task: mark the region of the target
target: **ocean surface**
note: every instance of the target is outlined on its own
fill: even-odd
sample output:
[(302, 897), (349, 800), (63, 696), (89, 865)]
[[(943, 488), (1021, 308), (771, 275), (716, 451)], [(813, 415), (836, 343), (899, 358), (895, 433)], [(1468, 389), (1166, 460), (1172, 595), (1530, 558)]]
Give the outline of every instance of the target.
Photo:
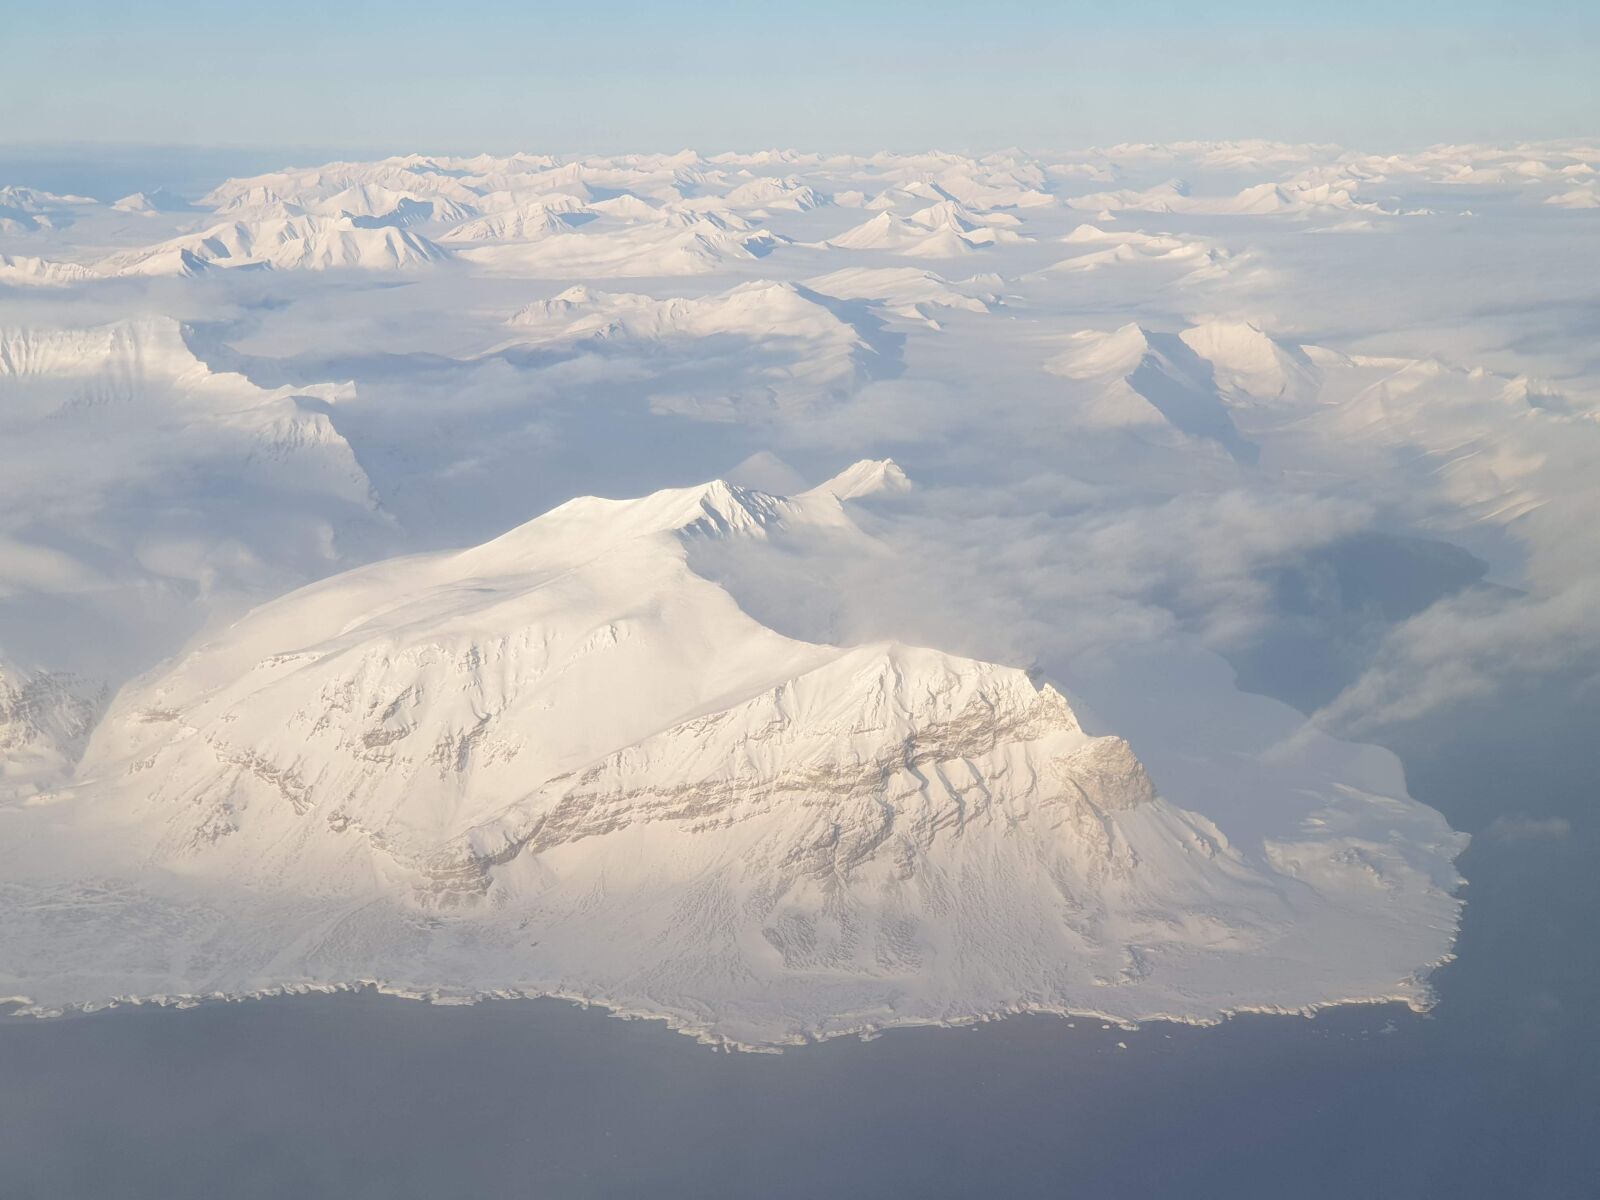
[[(1348, 1197), (1594, 1197), (1600, 1194), (1600, 875), (1599, 871), (1600, 695), (1578, 669), (1455, 707), (1382, 737), (1405, 761), (1411, 792), (1475, 838), (1459, 865), (1470, 882), (1457, 959), (1434, 976), (1440, 1003), (1424, 1016), (1395, 1005), (1351, 1007), (1304, 1017), (1240, 1017), (1212, 1029), (1158, 1024), (1131, 1030), (1032, 1016), (961, 1029), (904, 1030), (768, 1055), (715, 1052), (654, 1022), (626, 1021), (552, 1000), (441, 1007), (367, 993), (294, 997), (175, 1010), (138, 1008), (56, 1020), (0, 1019), (0, 1198), (155, 1197), (757, 1196)], [(1280, 578), (1283, 621), (1234, 660), (1242, 685), (1313, 709), (1357, 670), (1387, 623), (1478, 576), (1470, 561), (1426, 543), (1347, 546), (1327, 561)]]

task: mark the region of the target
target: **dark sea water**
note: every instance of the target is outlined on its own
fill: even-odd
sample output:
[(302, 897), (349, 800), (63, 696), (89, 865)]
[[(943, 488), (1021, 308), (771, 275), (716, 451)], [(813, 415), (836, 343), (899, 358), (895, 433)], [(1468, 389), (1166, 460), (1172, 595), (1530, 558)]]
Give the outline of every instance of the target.
[[(758, 1196), (1340, 1197), (1600, 1197), (1600, 834), (1595, 817), (1600, 778), (1600, 701), (1582, 670), (1488, 696), (1383, 736), (1406, 763), (1411, 791), (1475, 837), (1459, 866), (1470, 881), (1457, 960), (1435, 976), (1441, 1003), (1425, 1016), (1392, 1005), (1342, 1009), (1313, 1018), (1249, 1017), (1208, 1029), (1154, 1024), (1134, 1032), (1034, 1016), (958, 1030), (909, 1030), (771, 1055), (719, 1054), (650, 1022), (626, 1022), (550, 1000), (442, 1008), (370, 994), (287, 998), (177, 1010), (134, 1009), (54, 1021), (0, 1020), (0, 1198), (161, 1197)], [(1321, 582), (1312, 589), (1285, 575), (1283, 625), (1235, 660), (1243, 684), (1311, 707), (1358, 667), (1385, 623), (1476, 576), (1469, 562), (1424, 547), (1420, 577), (1382, 544), (1307, 567)], [(1374, 571), (1395, 585), (1373, 591)]]

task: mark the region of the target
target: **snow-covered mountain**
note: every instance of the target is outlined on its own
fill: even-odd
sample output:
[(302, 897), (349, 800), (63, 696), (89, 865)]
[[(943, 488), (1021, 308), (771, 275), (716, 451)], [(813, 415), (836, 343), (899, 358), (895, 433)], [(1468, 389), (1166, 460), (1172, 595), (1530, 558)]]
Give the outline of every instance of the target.
[(637, 293), (603, 291), (580, 285), (522, 307), (508, 321), (517, 345), (578, 347), (616, 362), (649, 362), (658, 404), (693, 405), (708, 369), (732, 360), (716, 377), (716, 402), (726, 405), (738, 403), (804, 405), (823, 401), (886, 368), (883, 355), (869, 337), (872, 319), (802, 285), (758, 280), (707, 296), (660, 299)]
[(857, 267), (843, 269), (807, 280), (807, 286), (819, 293), (847, 300), (864, 300), (881, 306), (890, 312), (926, 323), (935, 323), (940, 309), (951, 309), (977, 313), (988, 313), (1000, 303), (1000, 296), (994, 289), (1001, 282), (998, 276), (978, 277), (955, 283), (933, 272), (912, 267)]
[[(1207, 1018), (1245, 1003), (1296, 1009), (1356, 994), (1424, 1000), (1418, 976), (1450, 943), (1453, 837), (1423, 809), (1397, 797), (1355, 803), (1293, 845), (1237, 843), (1210, 820), (1164, 799), (1124, 739), (1087, 733), (1062, 695), (1019, 669), (893, 642), (835, 645), (795, 640), (751, 618), (730, 591), (694, 568), (704, 549), (745, 558), (776, 542), (795, 555), (820, 536), (844, 553), (882, 554), (849, 510), (860, 500), (908, 486), (892, 462), (865, 463), (789, 499), (717, 482), (624, 501), (579, 498), (475, 549), (386, 561), (317, 583), (265, 605), (122, 692), (93, 738), (78, 780), (23, 837), (28, 863), (0, 851), (12, 888), (0, 898), (0, 987), (42, 1007), (103, 1002), (113, 996), (233, 993), (376, 979), (404, 990), (575, 994), (745, 1043), (1025, 1009)], [(72, 888), (58, 864), (94, 870), (103, 916), (53, 941), (28, 897)], [(1402, 911), (1417, 918), (1411, 936), (1364, 936)], [(1306, 956), (1339, 944), (1338, 962), (1308, 973)]]
[(63, 228), (71, 225), (81, 211), (93, 206), (94, 200), (81, 196), (56, 194), (45, 190), (22, 186), (0, 186), (0, 233), (20, 233)]
[(984, 228), (978, 232), (962, 229), (946, 216), (935, 226), (926, 225), (885, 211), (831, 239), (829, 245), (838, 249), (886, 251), (902, 257), (933, 259), (961, 257), (972, 253), (981, 245), (993, 240), (994, 231)]
[(735, 188), (726, 195), (725, 200), (731, 206), (737, 208), (761, 208), (772, 210), (806, 211), (828, 203), (828, 198), (793, 176), (784, 178), (767, 177), (754, 179)]
[(564, 279), (672, 276), (706, 274), (736, 263), (764, 257), (781, 243), (768, 232), (730, 229), (728, 224), (699, 214), (686, 214), (682, 221), (662, 220), (563, 236), (542, 236), (530, 241), (468, 247), (457, 252), (462, 260), (496, 273)]
[(1301, 347), (1269, 336), (1256, 324), (1239, 321), (1213, 321), (1187, 329), (1180, 336), (1187, 346), (1211, 364), (1219, 387), (1235, 404), (1299, 406), (1313, 399), (1321, 388), (1322, 372)]
[(601, 292), (578, 285), (549, 300), (525, 306), (509, 319), (512, 326), (562, 339), (630, 337), (634, 338), (701, 337), (736, 333), (754, 337), (788, 337), (859, 344), (859, 336), (812, 293), (796, 285), (758, 280), (712, 296), (660, 300), (641, 294)]
[(61, 287), (86, 282), (99, 277), (95, 269), (80, 264), (47, 260), (36, 256), (18, 255), (0, 255), (0, 284), (16, 286)]
[(189, 208), (183, 199), (161, 188), (156, 188), (147, 192), (143, 191), (131, 193), (114, 202), (111, 207), (116, 211), (130, 214), (149, 215), (170, 212), (183, 212)]
[(1083, 331), (1069, 337), (1067, 348), (1046, 364), (1049, 370), (1068, 379), (1096, 382), (1100, 390), (1079, 407), (1077, 419), (1090, 427), (1134, 430), (1146, 436), (1175, 431), (1185, 436), (1213, 441), (1240, 462), (1255, 462), (1258, 449), (1240, 434), (1225, 398), (1218, 390), (1214, 364), (1191, 348), (1188, 335), (1162, 334), (1130, 323), (1112, 332)]
[[(237, 374), (214, 371), (192, 351), (180, 322), (159, 316), (80, 329), (0, 329), (0, 396), (7, 401), (3, 420), (13, 448), (24, 442), (28, 450), (13, 461), (5, 492), (16, 497), (87, 498), (103, 479), (123, 479), (143, 466), (141, 453), (150, 453), (168, 466), (182, 456), (205, 454), (226, 441), (238, 460), (225, 468), (237, 476), (293, 470), (295, 490), (322, 492), (358, 507), (371, 505), (371, 484), (317, 402), (337, 393), (338, 388), (262, 389)], [(79, 440), (89, 425), (120, 437), (117, 456), (85, 454)], [(51, 475), (60, 465), (48, 456), (59, 445), (65, 455), (76, 443), (78, 467), (69, 478)], [(187, 435), (176, 442), (171, 435), (179, 428)]]
[(229, 222), (146, 249), (112, 256), (101, 263), (101, 269), (113, 273), (189, 273), (160, 271), (153, 265), (177, 260), (205, 264), (315, 270), (336, 269), (383, 270), (412, 267), (441, 260), (445, 255), (440, 248), (409, 229), (350, 216), (329, 217), (302, 215)]
[(531, 241), (571, 231), (574, 226), (562, 217), (569, 213), (586, 211), (576, 203), (551, 205), (542, 199), (525, 203), (456, 225), (439, 240), (448, 243), (498, 242), (504, 241), (519, 242)]
[(1278, 183), (1270, 182), (1248, 186), (1232, 196), (1194, 196), (1185, 180), (1174, 180), (1142, 190), (1127, 189), (1078, 195), (1066, 201), (1070, 207), (1081, 210), (1105, 212), (1133, 211), (1137, 212), (1245, 216), (1293, 216), (1303, 218), (1317, 214), (1356, 213), (1390, 216), (1402, 215), (1374, 201), (1358, 199), (1362, 181), (1349, 176), (1330, 178), (1297, 178)]
[(1178, 268), (1186, 279), (1193, 281), (1226, 277), (1243, 257), (1207, 238), (1173, 234), (1152, 234), (1141, 231), (1117, 231), (1084, 224), (1060, 239), (1078, 252), (1045, 268), (1053, 272), (1083, 273), (1117, 267), (1151, 265)]
[[(686, 546), (699, 538), (759, 539), (785, 523), (848, 527), (841, 502), (830, 487), (789, 500), (716, 483), (625, 502), (580, 499), (473, 551), (385, 564), (333, 579), (261, 609), (163, 675), (123, 694), (84, 766), (90, 776), (107, 776), (131, 762), (143, 805), (169, 822), (164, 852), (186, 859), (210, 845), (271, 878), (297, 873), (302, 834), (287, 835), (282, 819), (315, 832), (354, 830), (384, 857), (413, 872), (422, 892), (490, 889), (493, 866), (511, 853), (595, 837), (628, 820), (714, 826), (770, 813), (799, 826), (782, 857), (798, 856), (840, 819), (870, 834), (887, 796), (906, 792), (935, 821), (982, 777), (1046, 769), (986, 760), (1012, 739), (1064, 732), (1049, 754), (1079, 753), (1099, 771), (1122, 761), (1130, 794), (1105, 800), (1113, 809), (1148, 799), (1148, 787), (1123, 746), (1085, 740), (1057, 695), (1039, 691), (1019, 672), (902, 646), (824, 647), (787, 640), (746, 617), (721, 589), (689, 570)], [(851, 494), (869, 490), (854, 472), (837, 486)], [(938, 774), (969, 758), (953, 781)]]

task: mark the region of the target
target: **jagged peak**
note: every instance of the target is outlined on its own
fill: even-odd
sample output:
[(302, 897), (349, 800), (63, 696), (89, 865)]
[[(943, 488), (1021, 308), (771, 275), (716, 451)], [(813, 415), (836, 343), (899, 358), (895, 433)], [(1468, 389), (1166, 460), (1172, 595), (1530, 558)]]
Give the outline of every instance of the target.
[(792, 496), (782, 496), (720, 478), (691, 486), (663, 489), (632, 500), (587, 496), (573, 498), (497, 538), (463, 553), (497, 560), (503, 554), (520, 555), (525, 548), (561, 543), (574, 558), (591, 558), (636, 539), (667, 535), (691, 538), (766, 537), (770, 531), (785, 524), (829, 528), (854, 528), (843, 508), (843, 502), (875, 494), (906, 491), (911, 485), (903, 470), (890, 459), (860, 461), (819, 486)]
[(720, 534), (736, 532), (762, 532), (770, 525), (777, 523), (793, 506), (787, 500), (753, 488), (742, 487), (722, 479), (716, 479), (698, 488), (688, 489), (688, 520), (676, 526), (684, 531)]
[(587, 549), (601, 549), (640, 537), (668, 533), (719, 536), (735, 534), (763, 534), (767, 528), (798, 511), (796, 504), (785, 498), (718, 479), (697, 485), (660, 490), (642, 497), (621, 500), (590, 496), (576, 497), (505, 536), (510, 537), (545, 528), (565, 529), (580, 534)]

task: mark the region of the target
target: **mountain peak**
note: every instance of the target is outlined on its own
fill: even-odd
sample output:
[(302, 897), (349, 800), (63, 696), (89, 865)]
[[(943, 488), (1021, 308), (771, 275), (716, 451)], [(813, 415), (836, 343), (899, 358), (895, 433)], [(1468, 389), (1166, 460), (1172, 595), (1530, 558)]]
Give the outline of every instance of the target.
[(1314, 396), (1320, 385), (1320, 371), (1299, 346), (1270, 337), (1258, 324), (1243, 319), (1206, 321), (1180, 333), (1183, 343), (1212, 365), (1218, 385), (1229, 394), (1258, 401), (1302, 401)]
[(691, 491), (699, 515), (693, 515), (681, 528), (687, 532), (728, 533), (759, 533), (778, 521), (790, 506), (786, 500), (752, 488), (742, 487), (719, 478)]
[(904, 471), (893, 459), (886, 458), (879, 460), (860, 460), (812, 490), (809, 494), (828, 494), (842, 501), (883, 493), (901, 493), (911, 490), (911, 481)]
[(1112, 331), (1084, 330), (1071, 335), (1066, 349), (1050, 361), (1049, 370), (1070, 379), (1090, 379), (1105, 376), (1125, 376), (1133, 372), (1151, 351), (1151, 333), (1138, 324), (1130, 322)]

